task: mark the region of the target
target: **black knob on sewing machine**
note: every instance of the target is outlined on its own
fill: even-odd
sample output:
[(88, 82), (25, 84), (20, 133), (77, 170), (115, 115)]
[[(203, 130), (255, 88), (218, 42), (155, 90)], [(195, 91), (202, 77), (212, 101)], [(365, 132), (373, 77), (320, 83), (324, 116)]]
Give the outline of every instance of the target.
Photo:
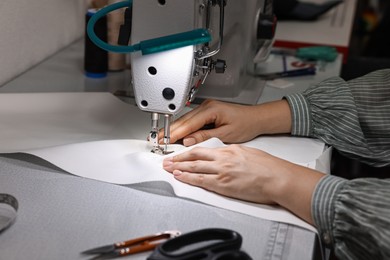
[(218, 59), (214, 64), (214, 68), (216, 73), (224, 73), (226, 69), (227, 65), (226, 67), (226, 62), (227, 61), (223, 60)]
[(175, 91), (171, 88), (165, 88), (162, 93), (163, 97), (168, 100), (172, 100), (173, 99), (175, 95)]

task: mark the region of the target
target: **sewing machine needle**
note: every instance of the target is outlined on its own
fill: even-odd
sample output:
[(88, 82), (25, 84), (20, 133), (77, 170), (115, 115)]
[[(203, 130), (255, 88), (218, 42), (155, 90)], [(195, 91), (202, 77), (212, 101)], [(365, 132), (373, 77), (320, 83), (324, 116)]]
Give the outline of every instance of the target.
[(168, 114), (165, 114), (164, 117), (164, 145), (165, 145), (164, 149), (164, 153), (167, 153), (168, 151), (168, 145), (170, 142), (170, 117), (172, 117)]

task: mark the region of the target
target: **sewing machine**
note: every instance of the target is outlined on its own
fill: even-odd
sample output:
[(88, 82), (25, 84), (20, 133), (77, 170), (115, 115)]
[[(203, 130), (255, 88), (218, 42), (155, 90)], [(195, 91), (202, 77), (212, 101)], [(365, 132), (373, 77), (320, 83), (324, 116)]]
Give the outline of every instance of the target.
[[(170, 141), (170, 125), (172, 116), (177, 114), (192, 101), (199, 90), (198, 96), (207, 98), (236, 97), (247, 85), (250, 77), (253, 73), (252, 68), (255, 63), (263, 61), (267, 56), (272, 43), (277, 19), (273, 16), (272, 0), (247, 0), (243, 1), (215, 0), (133, 0), (120, 3), (106, 10), (106, 12), (127, 6), (131, 6), (131, 13), (127, 12), (125, 21), (131, 20), (131, 26), (124, 26), (124, 34), (128, 33), (131, 27), (131, 46), (120, 48), (111, 48), (95, 39), (90, 29), (88, 32), (92, 40), (99, 46), (109, 51), (130, 52), (132, 82), (136, 103), (141, 110), (151, 113), (152, 127), (148, 138), (153, 145), (152, 152), (163, 154), (169, 153), (168, 148)], [(163, 115), (164, 129), (163, 147), (159, 145), (158, 135), (160, 115)]]

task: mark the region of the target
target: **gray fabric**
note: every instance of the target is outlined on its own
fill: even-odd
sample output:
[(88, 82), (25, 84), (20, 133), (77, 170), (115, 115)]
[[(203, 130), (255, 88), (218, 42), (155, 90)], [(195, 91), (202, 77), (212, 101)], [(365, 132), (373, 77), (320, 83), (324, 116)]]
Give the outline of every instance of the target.
[[(99, 182), (70, 175), (34, 156), (23, 154), (13, 154), (0, 157), (0, 191), (11, 194), (19, 200), (19, 209), (16, 223), (0, 234), (0, 259), (14, 260), (27, 259), (31, 260), (38, 259), (88, 259), (79, 253), (93, 247), (168, 230), (180, 230), (184, 232), (213, 227), (230, 228), (240, 233), (243, 237), (243, 250), (256, 259), (262, 259), (267, 244), (271, 221), (264, 220), (175, 197), (164, 183), (146, 183), (141, 185), (128, 187)], [(312, 232), (291, 226), (284, 252), (288, 252), (282, 259), (311, 259), (314, 254), (316, 235)], [(149, 253), (143, 253), (125, 259), (145, 259)], [(153, 191), (162, 195), (152, 194)]]

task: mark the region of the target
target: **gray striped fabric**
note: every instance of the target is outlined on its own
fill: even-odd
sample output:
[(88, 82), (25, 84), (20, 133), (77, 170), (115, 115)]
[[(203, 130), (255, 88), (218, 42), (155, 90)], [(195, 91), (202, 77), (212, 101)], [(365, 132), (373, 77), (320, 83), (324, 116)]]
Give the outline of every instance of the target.
[(312, 215), (320, 235), (325, 244), (334, 248), (335, 254), (339, 259), (390, 259), (390, 179), (385, 179), (363, 178), (348, 181), (335, 176), (325, 176), (318, 184), (312, 200)]
[(301, 94), (296, 94), (286, 97), (292, 110), (292, 117), (293, 121), (292, 130), (292, 135), (305, 136), (309, 136), (317, 138), (332, 146), (349, 157), (366, 163), (375, 166), (384, 166), (390, 164), (390, 69), (373, 72), (363, 77), (347, 82), (338, 77), (332, 78), (310, 88)]
[[(363, 77), (346, 82), (337, 77), (325, 81), (308, 89), (301, 94), (296, 94), (286, 97), (292, 111), (292, 135), (307, 136), (318, 138), (331, 145), (348, 156), (374, 166), (384, 166), (390, 164), (390, 69), (373, 72)], [(341, 259), (390, 259), (390, 179), (381, 180), (371, 178), (357, 179), (349, 181), (333, 176), (324, 176), (317, 185), (312, 200), (312, 215), (323, 241), (329, 246), (333, 247), (337, 256)]]

